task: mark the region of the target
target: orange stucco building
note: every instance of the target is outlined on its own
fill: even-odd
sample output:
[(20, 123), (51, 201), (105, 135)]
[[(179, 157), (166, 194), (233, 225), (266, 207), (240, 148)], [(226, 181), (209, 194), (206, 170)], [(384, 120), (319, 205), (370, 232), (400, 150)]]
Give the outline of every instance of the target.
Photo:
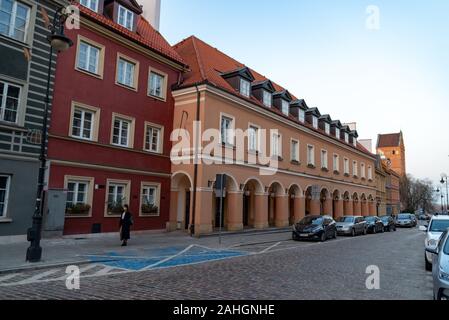
[[(322, 115), (318, 109), (308, 107), (305, 101), (297, 98), (287, 90), (195, 37), (191, 37), (176, 45), (175, 49), (191, 68), (173, 92), (175, 101), (174, 128), (182, 129), (173, 137), (171, 199), (170, 219), (169, 228), (191, 230), (198, 235), (212, 232), (220, 224), (218, 212), (219, 202), (213, 191), (217, 174), (226, 174), (226, 195), (223, 201), (223, 228), (234, 231), (250, 228), (284, 227), (294, 223), (309, 214), (326, 214), (336, 217), (344, 215), (376, 215), (376, 184), (375, 179), (376, 157), (357, 142), (358, 133), (327, 115)], [(180, 146), (180, 132), (184, 132), (185, 139), (190, 144)], [(243, 140), (240, 136), (238, 130), (246, 132)]]
[(391, 169), (396, 172), (400, 177), (406, 174), (405, 146), (403, 135), (402, 131), (398, 133), (388, 134), (379, 134), (377, 144), (377, 153), (386, 159), (389, 164)]

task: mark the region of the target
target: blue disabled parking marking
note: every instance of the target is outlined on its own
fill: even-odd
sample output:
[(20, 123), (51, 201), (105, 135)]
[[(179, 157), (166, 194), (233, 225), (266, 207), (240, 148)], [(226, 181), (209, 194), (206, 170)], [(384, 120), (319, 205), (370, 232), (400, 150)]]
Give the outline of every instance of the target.
[(121, 252), (108, 252), (102, 255), (89, 255), (91, 263), (100, 263), (106, 266), (133, 271), (159, 269), (207, 262), (232, 258), (249, 255), (249, 253), (235, 250), (221, 250), (192, 245), (188, 247), (171, 247), (149, 250), (143, 253), (135, 251)]

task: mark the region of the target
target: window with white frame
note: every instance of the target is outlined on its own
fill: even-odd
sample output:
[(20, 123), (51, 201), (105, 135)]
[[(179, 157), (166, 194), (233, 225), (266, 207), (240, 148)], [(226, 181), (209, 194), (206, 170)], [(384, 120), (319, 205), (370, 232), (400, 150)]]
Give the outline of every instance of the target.
[(128, 185), (123, 183), (118, 183), (112, 182), (108, 184), (108, 191), (107, 204), (108, 214), (113, 214), (117, 215), (123, 213), (123, 207), (129, 199), (127, 199), (127, 189)]
[(92, 111), (77, 107), (75, 107), (73, 113), (72, 128), (71, 135), (74, 137), (87, 140), (93, 140), (94, 122), (95, 117), (95, 113)]
[(6, 216), (8, 203), (8, 199), (10, 184), (10, 176), (0, 175), (0, 218), (2, 218)]
[(291, 139), (291, 161), (299, 162), (299, 141)]
[(353, 161), (353, 176), (356, 177), (358, 176), (358, 166), (357, 161)]
[(363, 163), (361, 163), (361, 178), (365, 178), (366, 176), (365, 168), (365, 164)]
[(250, 97), (251, 87), (251, 86), (250, 82), (244, 79), (240, 79), (240, 93), (246, 97)]
[(303, 109), (299, 109), (298, 114), (298, 120), (303, 123), (305, 122), (305, 111)]
[(318, 118), (314, 116), (312, 116), (312, 124), (315, 129), (318, 129)]
[(149, 81), (149, 94), (152, 96), (160, 98), (164, 98), (165, 84), (165, 76), (152, 71), (150, 72)]
[(133, 12), (120, 5), (119, 4), (118, 17), (118, 23), (124, 27), (132, 31), (133, 30), (134, 16)]
[(18, 123), (18, 110), (20, 101), (21, 87), (6, 82), (0, 81), (0, 121), (3, 121), (13, 123)]
[(350, 175), (349, 174), (349, 170), (350, 172), (349, 165), (349, 159), (345, 158), (344, 159), (344, 174)]
[(330, 124), (329, 123), (325, 123), (325, 133), (329, 135), (330, 135)]
[(327, 150), (321, 150), (321, 168), (326, 169), (328, 169), (328, 154)]
[(333, 170), (338, 172), (340, 167), (339, 166), (339, 156), (338, 154), (334, 154), (333, 157)]
[(80, 4), (88, 8), (93, 11), (98, 12), (98, 0), (80, 0)]
[(372, 180), (372, 167), (370, 166), (368, 166), (368, 180)]
[(120, 57), (118, 63), (118, 75), (117, 80), (120, 84), (133, 88), (135, 87), (134, 78), (135, 80), (135, 71), (136, 67), (135, 63), (129, 61), (124, 59), (125, 58)]
[(338, 139), (340, 139), (340, 129), (336, 127), (335, 130), (335, 137)]
[(315, 164), (315, 147), (312, 145), (308, 145), (307, 148), (307, 161), (308, 165), (314, 166)]
[(99, 62), (101, 49), (94, 46), (84, 41), (80, 41), (79, 46), (78, 59), (77, 64), (78, 68), (91, 73), (95, 74), (99, 74)]
[(282, 100), (282, 113), (287, 116), (289, 115), (289, 102), (285, 100)]
[(26, 36), (30, 18), (30, 7), (21, 2), (12, 0), (0, 0), (0, 33), (8, 37), (13, 38), (22, 42), (26, 42)]
[(258, 151), (259, 147), (259, 136), (258, 138), (259, 132), (259, 128), (255, 126), (251, 125), (250, 124), (248, 131), (248, 150), (253, 152)]
[(347, 133), (345, 133), (345, 142), (348, 143), (349, 143), (349, 134)]
[(143, 184), (141, 190), (141, 214), (144, 216), (159, 216), (159, 185), (151, 185)]
[(272, 94), (268, 91), (264, 90), (263, 93), (263, 104), (267, 107), (271, 107), (272, 105)]
[(130, 120), (119, 118), (120, 117), (115, 117), (114, 119), (112, 143), (115, 145), (125, 147), (129, 147), (130, 145), (130, 131), (132, 126), (132, 122)]
[(229, 145), (233, 145), (234, 143), (233, 128), (233, 123), (234, 119), (226, 116), (222, 116), (221, 119), (221, 142), (224, 144)]
[(89, 214), (90, 209), (89, 200), (88, 202), (89, 183), (88, 181), (68, 180), (67, 185), (66, 214), (71, 215), (84, 215)]
[(280, 134), (278, 133), (274, 133), (272, 134), (271, 145), (271, 156), (274, 157), (280, 157), (282, 156), (281, 139), (282, 139)]
[(158, 127), (150, 125), (146, 125), (145, 140), (145, 150), (148, 151), (156, 153), (162, 153), (162, 131), (161, 127)]

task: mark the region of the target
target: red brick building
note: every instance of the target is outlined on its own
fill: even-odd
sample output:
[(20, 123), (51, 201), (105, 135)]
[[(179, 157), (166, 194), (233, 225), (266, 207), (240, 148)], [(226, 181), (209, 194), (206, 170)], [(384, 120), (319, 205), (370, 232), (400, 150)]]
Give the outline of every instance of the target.
[[(77, 30), (67, 30), (65, 34), (73, 40), (74, 46), (65, 54), (58, 57), (49, 144), (49, 192), (49, 215), (64, 215), (63, 234), (75, 234), (117, 231), (119, 218), (124, 204), (129, 204), (135, 220), (134, 230), (164, 229), (169, 219), (171, 162), (170, 157), (170, 139), (173, 123), (174, 102), (171, 95), (171, 86), (176, 84), (187, 67), (180, 57), (142, 15), (142, 8), (133, 0), (81, 0), (81, 28)], [(58, 229), (47, 222), (47, 230)]]
[(402, 131), (398, 133), (388, 134), (379, 134), (377, 144), (377, 153), (384, 157), (390, 165), (392, 170), (396, 172), (400, 177), (407, 174), (406, 173), (405, 145)]

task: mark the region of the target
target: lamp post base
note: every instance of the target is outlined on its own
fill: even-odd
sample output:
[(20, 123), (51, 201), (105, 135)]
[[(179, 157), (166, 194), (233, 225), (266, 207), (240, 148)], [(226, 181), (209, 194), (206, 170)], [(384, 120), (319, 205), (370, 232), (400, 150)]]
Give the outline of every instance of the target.
[(32, 228), (28, 229), (27, 240), (31, 242), (30, 246), (27, 250), (26, 261), (33, 263), (40, 262), (42, 255), (42, 249), (40, 245), (41, 236), (42, 218), (38, 213), (33, 216), (33, 221)]

